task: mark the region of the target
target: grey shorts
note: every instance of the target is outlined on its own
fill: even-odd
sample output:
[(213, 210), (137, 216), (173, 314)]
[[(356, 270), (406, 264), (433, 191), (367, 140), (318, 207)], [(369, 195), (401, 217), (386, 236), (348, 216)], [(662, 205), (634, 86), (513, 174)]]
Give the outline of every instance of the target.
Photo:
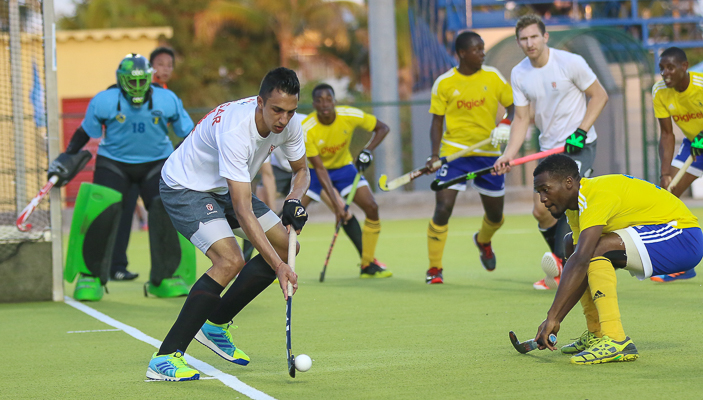
[[(231, 199), (229, 194), (222, 195), (185, 189), (174, 189), (170, 187), (161, 179), (159, 183), (160, 194), (165, 208), (176, 230), (189, 240), (204, 253), (216, 242), (224, 238), (237, 236), (247, 239), (236, 218)], [(252, 194), (252, 209), (265, 233), (280, 221), (277, 215), (267, 207), (265, 203)]]
[[(597, 140), (595, 140), (591, 143), (586, 144), (581, 152), (577, 154), (570, 154), (562, 153), (573, 159), (577, 163), (579, 170), (580, 176), (585, 177), (590, 177), (593, 172), (593, 165), (595, 160), (596, 150), (596, 146)], [(540, 164), (544, 159), (539, 160)]]
[(272, 165), (272, 168), (275, 179), (276, 188), (277, 192), (285, 196), (289, 194), (291, 190), (292, 173)]

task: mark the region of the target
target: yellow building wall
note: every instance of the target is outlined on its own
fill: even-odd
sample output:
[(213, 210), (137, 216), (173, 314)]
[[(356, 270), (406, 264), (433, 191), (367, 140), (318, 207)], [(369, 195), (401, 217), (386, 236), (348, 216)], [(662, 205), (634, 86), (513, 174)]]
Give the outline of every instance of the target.
[(91, 97), (116, 82), (115, 72), (121, 59), (126, 55), (133, 52), (148, 57), (152, 50), (159, 46), (160, 40), (172, 38), (173, 32), (172, 27), (157, 27), (155, 28), (133, 28), (63, 31), (56, 31), (58, 96), (60, 104), (62, 99)]

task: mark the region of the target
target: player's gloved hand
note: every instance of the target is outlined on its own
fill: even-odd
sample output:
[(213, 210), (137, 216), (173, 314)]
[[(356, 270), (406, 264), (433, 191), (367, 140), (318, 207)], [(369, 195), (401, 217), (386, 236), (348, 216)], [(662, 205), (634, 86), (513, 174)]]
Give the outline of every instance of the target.
[(53, 186), (60, 187), (71, 181), (76, 174), (82, 170), (92, 157), (91, 153), (85, 149), (75, 154), (61, 153), (57, 158), (50, 163), (47, 172), (47, 178), (49, 179), (53, 176), (58, 176), (58, 182)]
[(355, 165), (357, 169), (358, 170), (363, 172), (364, 170), (370, 166), (373, 159), (373, 156), (371, 152), (367, 149), (363, 149), (358, 156)]
[(580, 128), (577, 128), (576, 131), (569, 136), (566, 141), (565, 148), (565, 152), (568, 154), (576, 154), (580, 153), (583, 149), (586, 142), (587, 132)]
[(703, 154), (703, 132), (701, 132), (695, 137), (691, 143), (691, 151), (690, 149), (691, 154), (694, 158), (699, 156)]
[(305, 208), (298, 199), (289, 199), (284, 202), (282, 213), (282, 224), (285, 226), (292, 226), (299, 234), (308, 219), (308, 216)]
[(491, 144), (495, 147), (508, 142), (510, 135), (510, 127), (511, 121), (507, 119), (503, 119), (493, 130), (491, 133)]

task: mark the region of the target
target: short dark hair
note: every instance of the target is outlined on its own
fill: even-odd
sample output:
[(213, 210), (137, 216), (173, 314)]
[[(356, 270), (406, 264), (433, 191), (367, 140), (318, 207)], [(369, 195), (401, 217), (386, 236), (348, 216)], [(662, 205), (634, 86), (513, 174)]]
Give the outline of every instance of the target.
[(297, 75), (293, 70), (283, 67), (278, 67), (268, 72), (262, 81), (260, 86), (259, 95), (265, 102), (274, 90), (279, 90), (286, 94), (299, 96), (300, 90), (300, 84)]
[(666, 57), (671, 57), (676, 61), (680, 63), (683, 62), (687, 62), (687, 56), (685, 52), (685, 51), (678, 47), (669, 47), (663, 51), (660, 57), (660, 59)]
[(481, 36), (475, 32), (471, 31), (464, 31), (457, 36), (455, 40), (455, 51), (458, 55), (459, 50), (465, 50), (469, 48), (471, 44), (472, 40), (477, 39), (482, 40)]
[(577, 179), (579, 178), (579, 169), (577, 163), (570, 157), (564, 154), (555, 154), (547, 157), (536, 167), (533, 173), (533, 178), (545, 172), (549, 173), (550, 178), (555, 175), (563, 178), (570, 177)]
[(314, 87), (312, 91), (312, 94), (313, 100), (316, 96), (316, 92), (320, 91), (321, 90), (330, 90), (333, 96), (335, 96), (335, 92), (332, 86), (326, 83), (321, 83)]
[(518, 18), (515, 29), (516, 37), (520, 38), (519, 37), (519, 32), (526, 27), (535, 24), (537, 24), (540, 31), (543, 36), (546, 32), (546, 27), (540, 16), (533, 14), (528, 14)]
[(156, 57), (162, 54), (168, 54), (175, 62), (175, 54), (172, 48), (166, 47), (160, 46), (162, 47), (158, 47), (151, 52), (149, 59), (150, 64), (154, 65), (153, 64)]

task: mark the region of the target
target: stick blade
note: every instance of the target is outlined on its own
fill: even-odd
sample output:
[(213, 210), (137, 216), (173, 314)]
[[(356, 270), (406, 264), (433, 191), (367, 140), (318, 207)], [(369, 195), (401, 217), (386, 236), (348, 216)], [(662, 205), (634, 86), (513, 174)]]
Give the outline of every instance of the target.
[(391, 189), (388, 188), (387, 182), (388, 178), (387, 175), (384, 174), (380, 176), (378, 183), (379, 189), (385, 192), (387, 192)]
[(295, 366), (295, 360), (294, 362), (295, 357), (292, 355), (291, 355), (288, 361), (289, 366), (288, 369), (288, 370), (290, 377), (295, 378), (296, 371)]
[(509, 333), (510, 340), (515, 349), (521, 354), (525, 354), (537, 347), (532, 341), (526, 341), (525, 343), (521, 343), (517, 338), (515, 333), (511, 330)]

